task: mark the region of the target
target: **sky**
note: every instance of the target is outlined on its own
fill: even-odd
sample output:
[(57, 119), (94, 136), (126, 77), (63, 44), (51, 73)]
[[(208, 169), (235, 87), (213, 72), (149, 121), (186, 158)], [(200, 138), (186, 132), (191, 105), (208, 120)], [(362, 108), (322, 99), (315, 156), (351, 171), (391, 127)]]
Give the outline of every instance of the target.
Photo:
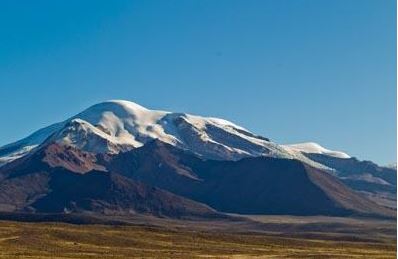
[(27, 1), (1, 0), (0, 5), (0, 115), (1, 121), (0, 146), (24, 137), (40, 128), (65, 119), (96, 103), (111, 99), (130, 100), (150, 108), (225, 118), (278, 143), (317, 142), (330, 149), (341, 150), (359, 158), (386, 164), (396, 161), (396, 3), (392, 0), (184, 0), (135, 1), (131, 0), (54, 1), (50, 0)]

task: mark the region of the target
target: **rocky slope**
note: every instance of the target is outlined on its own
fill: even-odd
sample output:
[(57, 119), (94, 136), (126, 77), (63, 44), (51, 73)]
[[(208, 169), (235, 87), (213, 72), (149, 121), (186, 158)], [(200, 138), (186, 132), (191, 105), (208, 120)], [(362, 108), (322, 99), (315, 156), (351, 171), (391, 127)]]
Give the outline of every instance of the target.
[(222, 212), (255, 214), (330, 215), (364, 215), (387, 216), (394, 215), (394, 211), (389, 209), (394, 207), (396, 190), (396, 170), (378, 166), (373, 163), (356, 159), (343, 152), (328, 150), (315, 143), (307, 143), (291, 145), (280, 145), (226, 120), (180, 113), (150, 110), (132, 102), (122, 101), (108, 101), (93, 106), (66, 120), (42, 129), (23, 139), (0, 148), (0, 211), (63, 212), (67, 213), (83, 211), (120, 214), (147, 213), (152, 215), (178, 217), (186, 215), (209, 216)]
[(0, 211), (42, 213), (59, 213), (86, 212), (117, 215), (131, 215), (137, 213), (171, 217), (175, 218), (192, 216), (201, 217), (215, 217), (219, 214), (207, 206), (146, 184), (129, 179), (121, 175), (106, 171), (102, 166), (97, 164), (98, 160), (95, 155), (80, 151), (72, 147), (67, 147), (56, 144), (39, 147), (34, 153), (12, 162), (0, 168)]

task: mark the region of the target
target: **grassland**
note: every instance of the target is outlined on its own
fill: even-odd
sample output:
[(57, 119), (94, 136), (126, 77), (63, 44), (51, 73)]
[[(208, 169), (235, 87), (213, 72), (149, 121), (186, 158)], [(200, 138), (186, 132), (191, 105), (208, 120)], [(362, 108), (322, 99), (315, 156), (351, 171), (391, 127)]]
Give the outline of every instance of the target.
[[(331, 222), (330, 219), (320, 218), (262, 217), (253, 217), (260, 222), (265, 223), (270, 229), (264, 228), (263, 232), (243, 232), (238, 229), (241, 223), (237, 223), (231, 228), (218, 222), (188, 222), (181, 226), (174, 222), (166, 222), (170, 227), (162, 227), (160, 220), (156, 226), (134, 225), (77, 225), (61, 223), (32, 223), (9, 221), (0, 221), (0, 258), (207, 258), (340, 258), (396, 258), (395, 234), (395, 222), (371, 222), (354, 220), (348, 223), (343, 219), (335, 219), (336, 224), (349, 224), (354, 226), (351, 230), (338, 230), (344, 225), (337, 225), (337, 231), (323, 231), (314, 222)], [(365, 224), (369, 228), (363, 228), (364, 232), (358, 231), (357, 225)], [(382, 229), (381, 234), (375, 235), (378, 229)]]

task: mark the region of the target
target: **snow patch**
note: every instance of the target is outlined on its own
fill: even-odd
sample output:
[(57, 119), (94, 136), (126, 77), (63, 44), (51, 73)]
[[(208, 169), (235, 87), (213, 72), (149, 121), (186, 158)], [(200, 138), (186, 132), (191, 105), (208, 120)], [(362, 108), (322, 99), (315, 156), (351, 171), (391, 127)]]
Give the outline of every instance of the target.
[(290, 152), (300, 152), (305, 153), (320, 154), (327, 155), (333, 157), (334, 157), (347, 159), (351, 157), (347, 154), (343, 152), (339, 151), (335, 151), (329, 150), (316, 143), (312, 142), (309, 142), (305, 143), (293, 144), (287, 145), (283, 145), (284, 148)]

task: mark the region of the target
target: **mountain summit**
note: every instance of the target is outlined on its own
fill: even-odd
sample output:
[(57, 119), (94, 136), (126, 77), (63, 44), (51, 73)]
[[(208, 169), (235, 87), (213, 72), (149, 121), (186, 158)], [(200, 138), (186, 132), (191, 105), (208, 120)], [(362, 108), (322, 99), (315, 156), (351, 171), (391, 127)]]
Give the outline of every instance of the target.
[(322, 166), (308, 159), (296, 150), (289, 150), (271, 141), (267, 138), (254, 134), (242, 127), (223, 119), (199, 116), (182, 113), (177, 113), (155, 110), (151, 110), (132, 102), (120, 100), (112, 100), (94, 105), (80, 113), (64, 121), (39, 130), (26, 138), (0, 148), (0, 164), (4, 164), (27, 154), (34, 148), (46, 141), (52, 141), (73, 146), (85, 151), (100, 153), (117, 153), (142, 146), (149, 141), (155, 139), (189, 151), (205, 159), (228, 160), (237, 160), (244, 157), (257, 156), (266, 156), (282, 158), (297, 158), (313, 165)]

